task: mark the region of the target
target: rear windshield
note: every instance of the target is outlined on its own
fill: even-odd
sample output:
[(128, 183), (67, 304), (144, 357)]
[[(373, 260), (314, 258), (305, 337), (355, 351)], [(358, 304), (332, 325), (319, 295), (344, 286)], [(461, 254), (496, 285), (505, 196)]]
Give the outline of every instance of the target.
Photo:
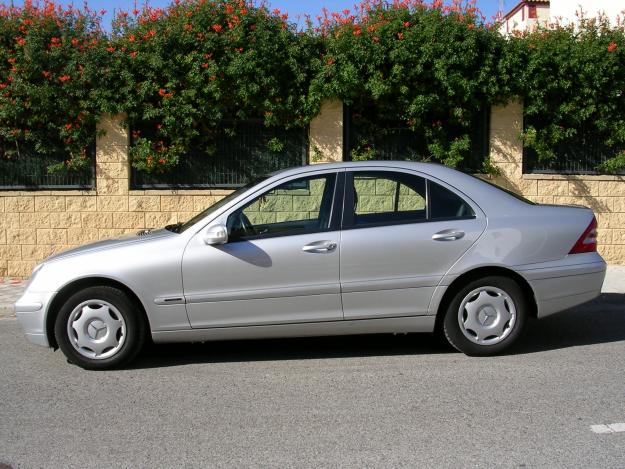
[(538, 205), (538, 204), (508, 189), (502, 187), (491, 182), (476, 176), (469, 174), (470, 176), (475, 178), (510, 195), (518, 200), (530, 205)]

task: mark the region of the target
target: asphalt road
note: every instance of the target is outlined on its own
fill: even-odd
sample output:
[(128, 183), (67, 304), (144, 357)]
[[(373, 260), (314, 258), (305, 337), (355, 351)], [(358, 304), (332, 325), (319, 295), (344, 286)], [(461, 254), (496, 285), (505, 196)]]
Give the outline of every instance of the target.
[(599, 434), (591, 432), (591, 425), (625, 422), (625, 294), (605, 294), (595, 302), (541, 321), (531, 321), (520, 344), (507, 355), (494, 358), (469, 358), (452, 351), (430, 335), (375, 336), (154, 346), (145, 351), (132, 369), (110, 372), (88, 372), (67, 364), (62, 354), (27, 344), (15, 319), (0, 319), (0, 464), (16, 467), (320, 467), (625, 467), (625, 432)]

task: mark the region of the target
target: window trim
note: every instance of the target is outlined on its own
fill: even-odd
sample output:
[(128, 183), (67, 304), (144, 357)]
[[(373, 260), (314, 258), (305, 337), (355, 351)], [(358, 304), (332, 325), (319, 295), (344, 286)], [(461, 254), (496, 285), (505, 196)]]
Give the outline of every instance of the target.
[(343, 171), (334, 171), (326, 173), (317, 173), (309, 175), (299, 175), (291, 179), (281, 181), (277, 184), (272, 186), (248, 199), (241, 204), (236, 206), (225, 215), (226, 220), (237, 211), (251, 204), (260, 197), (284, 184), (301, 179), (312, 179), (325, 177), (333, 185), (330, 208), (329, 226), (327, 228), (295, 233), (294, 232), (272, 233), (238, 237), (234, 239), (228, 240), (228, 244), (242, 242), (246, 242), (265, 239), (276, 238), (291, 236), (297, 236), (335, 231), (340, 230), (342, 214), (341, 206), (342, 198), (341, 190), (344, 190), (344, 181), (345, 177)]
[[(453, 190), (445, 185), (432, 180), (424, 174), (402, 171), (395, 169), (377, 168), (373, 167), (371, 168), (366, 168), (350, 170), (346, 171), (344, 193), (342, 230), (373, 228), (385, 226), (392, 226), (453, 221), (472, 220), (478, 218), (478, 213), (472, 203), (467, 202), (467, 197), (459, 195), (457, 191)], [(419, 219), (392, 221), (379, 222), (360, 225), (355, 225), (355, 214), (353, 209), (354, 203), (354, 174), (361, 172), (400, 174), (404, 174), (421, 178), (425, 180), (426, 198), (426, 202), (425, 206), (426, 216), (424, 219)], [(437, 184), (453, 193), (469, 206), (474, 213), (473, 216), (439, 218), (431, 219), (430, 194), (430, 184)]]

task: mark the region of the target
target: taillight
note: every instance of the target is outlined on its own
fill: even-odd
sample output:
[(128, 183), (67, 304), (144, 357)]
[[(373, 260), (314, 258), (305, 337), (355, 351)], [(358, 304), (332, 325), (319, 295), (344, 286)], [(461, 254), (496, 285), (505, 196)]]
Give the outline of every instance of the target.
[(591, 222), (587, 228), (577, 241), (569, 253), (569, 254), (573, 254), (591, 252), (597, 252), (597, 222), (596, 217), (593, 216), (593, 218)]

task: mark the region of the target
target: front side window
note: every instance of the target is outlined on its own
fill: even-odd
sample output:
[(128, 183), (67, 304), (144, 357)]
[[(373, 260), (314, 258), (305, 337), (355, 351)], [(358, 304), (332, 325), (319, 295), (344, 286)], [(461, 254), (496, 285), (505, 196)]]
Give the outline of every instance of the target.
[(231, 214), (227, 222), (230, 239), (255, 239), (261, 237), (302, 234), (323, 231), (329, 229), (331, 216), (335, 181), (335, 174), (318, 175), (289, 181), (274, 188), (264, 193)]

